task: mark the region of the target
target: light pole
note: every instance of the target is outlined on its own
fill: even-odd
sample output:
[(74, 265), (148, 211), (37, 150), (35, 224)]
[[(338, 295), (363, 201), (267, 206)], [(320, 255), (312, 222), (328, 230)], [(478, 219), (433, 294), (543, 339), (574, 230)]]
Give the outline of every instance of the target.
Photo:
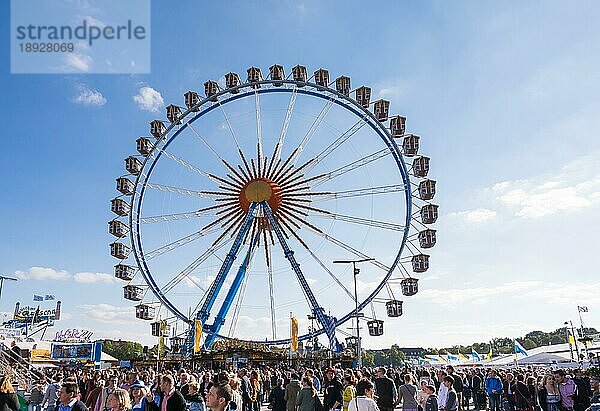
[(4, 276), (0, 275), (0, 300), (1, 300), (3, 284), (4, 284), (4, 280), (17, 281), (17, 279), (16, 278)]
[(361, 315), (358, 311), (357, 281), (357, 276), (360, 272), (360, 269), (356, 267), (357, 263), (365, 262), (374, 260), (374, 258), (364, 258), (366, 259), (348, 260), (336, 260), (332, 263), (345, 264), (352, 264), (353, 268), (354, 291), (355, 307), (355, 311), (354, 316), (356, 320), (355, 325), (356, 325), (357, 347), (357, 365), (358, 369), (362, 369), (362, 354), (360, 334), (359, 319)]

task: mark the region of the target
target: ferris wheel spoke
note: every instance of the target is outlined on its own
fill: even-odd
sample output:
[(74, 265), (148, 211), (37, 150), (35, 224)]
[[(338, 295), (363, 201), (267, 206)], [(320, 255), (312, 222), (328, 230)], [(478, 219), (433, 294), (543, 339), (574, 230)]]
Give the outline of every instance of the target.
[(195, 232), (168, 243), (164, 245), (145, 254), (144, 256), (146, 260), (150, 260), (166, 253), (172, 251), (193, 241), (204, 236), (212, 233), (218, 231), (218, 229), (209, 230), (205, 229), (200, 230)]
[(238, 180), (244, 180), (244, 178), (225, 160), (223, 156), (216, 152), (216, 151), (200, 134), (193, 126), (189, 121), (186, 126), (191, 129), (196, 136), (209, 150), (214, 157), (219, 161), (237, 177), (237, 179), (232, 176), (228, 175), (231, 179), (239, 183), (243, 184), (244, 183)]
[(405, 228), (404, 226), (399, 224), (376, 220), (353, 216), (334, 213), (326, 211), (314, 214), (309, 214), (308, 216), (321, 218), (325, 218), (356, 224), (368, 226), (401, 232), (403, 232)]
[(264, 240), (265, 246), (264, 248), (265, 252), (265, 259), (267, 263), (268, 279), (269, 292), (270, 308), (271, 319), (272, 337), (275, 340), (277, 337), (276, 320), (275, 309), (274, 292), (273, 271), (271, 263), (271, 247), (267, 241), (266, 232), (268, 230), (262, 230), (265, 236)]
[(228, 193), (209, 191), (199, 191), (191, 189), (171, 186), (162, 184), (147, 182), (145, 187), (151, 188), (155, 190), (192, 196), (197, 196), (205, 198), (211, 198), (217, 196), (228, 195), (232, 195)]
[(315, 197), (312, 202), (322, 202), (337, 199), (346, 198), (350, 198), (380, 194), (394, 193), (404, 191), (404, 185), (400, 184), (393, 184), (395, 185), (390, 185), (350, 190), (335, 192), (317, 192), (309, 193), (291, 194), (290, 197)]
[(343, 283), (318, 257), (309, 247), (305, 247), (306, 249), (313, 258), (323, 269), (335, 282), (350, 298), (354, 303), (355, 299), (354, 296), (347, 288)]
[(190, 219), (204, 217), (212, 216), (213, 214), (205, 211), (197, 210), (198, 211), (189, 212), (168, 214), (152, 216), (144, 217), (139, 219), (140, 222), (145, 224), (163, 222), (173, 221), (185, 219)]
[(176, 275), (163, 286), (163, 293), (167, 294), (170, 291), (182, 281), (182, 280), (187, 278), (190, 281), (201, 290), (205, 293), (208, 291), (198, 283), (190, 274), (199, 266), (216, 252), (230, 241), (230, 239), (221, 242), (209, 248)]
[(257, 140), (257, 148), (256, 146), (257, 154), (257, 162), (258, 174), (262, 175), (261, 169), (262, 149), (261, 114), (260, 98), (258, 92), (258, 88), (255, 91), (255, 108), (256, 118)]
[[(307, 173), (338, 148), (344, 144), (349, 138), (357, 132), (365, 125), (368, 117), (365, 116), (334, 140), (331, 144), (318, 154), (297, 168), (289, 167), (285, 172), (282, 172), (280, 178), (282, 182), (288, 180), (293, 176), (297, 174), (302, 170), (306, 168), (305, 172)], [(292, 169), (294, 170), (290, 173)]]
[(281, 151), (286, 138), (287, 132), (292, 115), (296, 100), (298, 87), (294, 85), (290, 98), (287, 109), (286, 114), (278, 140), (274, 148), (274, 151), (272, 156), (267, 170), (265, 175), (270, 175), (272, 167), (276, 161), (281, 160)]
[[(326, 240), (363, 259), (369, 259), (373, 258), (361, 252), (353, 247), (334, 237), (318, 229), (316, 230), (311, 227), (314, 233), (320, 236)], [(375, 259), (368, 261), (373, 265), (379, 268), (384, 271), (388, 272), (391, 268)]]
[[(190, 170), (195, 172), (205, 177), (214, 182), (218, 179), (213, 175), (197, 167), (183, 159), (167, 151), (162, 149), (158, 149), (159, 152), (163, 154), (167, 157)], [(152, 153), (151, 155), (156, 158)]]
[(314, 181), (313, 187), (316, 187), (324, 183), (334, 179), (349, 172), (357, 169), (387, 156), (391, 154), (390, 149), (384, 148), (345, 165), (331, 172), (320, 174), (320, 175), (303, 180), (295, 184), (300, 185), (312, 181)]

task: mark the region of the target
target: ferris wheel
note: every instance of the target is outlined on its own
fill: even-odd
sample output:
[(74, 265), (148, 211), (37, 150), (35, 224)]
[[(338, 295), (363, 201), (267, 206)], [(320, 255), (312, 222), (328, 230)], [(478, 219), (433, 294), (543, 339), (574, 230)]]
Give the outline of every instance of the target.
[[(399, 317), (404, 310), (399, 295), (410, 296), (418, 292), (418, 279), (412, 275), (427, 271), (430, 257), (423, 251), (435, 245), (438, 206), (430, 202), (435, 194), (436, 182), (428, 178), (429, 158), (418, 153), (420, 137), (405, 130), (405, 116), (390, 115), (390, 102), (382, 98), (371, 102), (371, 88), (364, 86), (353, 89), (348, 76), (340, 76), (331, 82), (328, 70), (319, 69), (309, 78), (306, 67), (298, 65), (287, 76), (282, 65), (272, 65), (266, 78), (256, 66), (248, 69), (245, 83), (237, 73), (229, 73), (219, 80), (204, 82), (204, 96), (192, 90), (184, 94), (185, 107), (170, 105), (166, 108), (167, 121), (155, 120), (150, 123), (150, 137), (137, 138), (137, 154), (125, 158), (126, 174), (116, 179), (119, 195), (110, 202), (116, 217), (109, 222), (109, 233), (118, 238), (110, 245), (111, 255), (119, 260), (114, 275), (125, 282), (124, 298), (136, 302), (136, 318), (155, 321), (162, 317), (192, 325), (198, 319), (202, 324), (205, 349), (223, 337), (278, 345), (289, 341), (289, 316), (312, 319), (317, 325), (299, 337), (301, 341), (325, 334), (331, 349), (340, 348), (336, 334), (344, 331), (338, 326), (366, 311), (370, 336), (383, 335), (383, 322), (377, 313), (381, 304), (389, 317)], [(334, 264), (334, 260), (358, 261), (363, 260), (361, 274), (350, 266)]]

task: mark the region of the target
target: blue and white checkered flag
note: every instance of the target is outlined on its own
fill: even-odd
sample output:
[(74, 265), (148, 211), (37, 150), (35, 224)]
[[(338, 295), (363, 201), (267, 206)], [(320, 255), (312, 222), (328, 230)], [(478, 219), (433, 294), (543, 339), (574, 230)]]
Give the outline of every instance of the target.
[(515, 353), (525, 355), (523, 356), (528, 356), (528, 354), (524, 347), (516, 340), (515, 341)]
[(51, 295), (47, 294), (45, 296), (45, 300), (55, 300), (55, 295)]
[(33, 297), (33, 301), (43, 301), (44, 299), (44, 297), (40, 295), (35, 295), (34, 293)]

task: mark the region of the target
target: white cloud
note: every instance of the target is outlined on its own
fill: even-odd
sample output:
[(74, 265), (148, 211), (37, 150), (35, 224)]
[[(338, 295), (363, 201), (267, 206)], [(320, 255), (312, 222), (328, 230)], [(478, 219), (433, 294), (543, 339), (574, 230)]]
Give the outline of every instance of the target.
[(15, 274), (19, 279), (26, 280), (32, 279), (33, 280), (59, 280), (63, 281), (71, 278), (70, 274), (66, 271), (62, 270), (56, 270), (51, 268), (41, 267), (32, 267), (27, 271), (16, 271)]
[(79, 84), (77, 88), (78, 88), (78, 95), (73, 98), (73, 102), (86, 105), (91, 105), (100, 106), (105, 105), (107, 101), (100, 91), (90, 88), (84, 84)]
[(594, 153), (579, 158), (565, 165), (558, 173), (530, 179), (522, 179), (511, 181), (504, 181), (496, 184), (489, 190), (498, 201), (510, 209), (516, 216), (526, 218), (538, 218), (562, 212), (580, 210), (600, 203), (600, 173), (597, 166), (600, 162), (600, 153)]
[(133, 96), (133, 100), (137, 103), (140, 109), (152, 112), (159, 112), (164, 106), (164, 101), (162, 95), (157, 91), (151, 87), (145, 87), (140, 87), (138, 94)]
[(97, 282), (112, 283), (116, 281), (115, 277), (109, 274), (105, 273), (80, 272), (79, 272), (73, 275), (73, 279), (77, 282), (84, 283), (95, 283)]
[(482, 223), (494, 219), (497, 215), (496, 211), (485, 208), (479, 208), (474, 210), (468, 210), (457, 212), (449, 213), (448, 216), (452, 218), (458, 218), (468, 223)]
[(91, 69), (93, 60), (91, 56), (83, 54), (75, 53), (68, 53), (65, 58), (66, 69), (72, 70), (73, 69), (84, 72), (89, 72)]
[(108, 304), (89, 304), (78, 306), (82, 310), (85, 317), (105, 323), (129, 323), (136, 322), (135, 311), (135, 307), (119, 307)]

